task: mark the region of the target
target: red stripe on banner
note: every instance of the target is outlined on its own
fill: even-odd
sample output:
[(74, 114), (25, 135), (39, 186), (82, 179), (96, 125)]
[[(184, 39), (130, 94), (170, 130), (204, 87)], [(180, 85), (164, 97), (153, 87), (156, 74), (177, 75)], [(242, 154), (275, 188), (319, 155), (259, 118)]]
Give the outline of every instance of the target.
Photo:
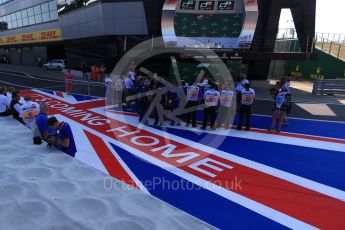
[(96, 152), (109, 174), (111, 176), (132, 186), (136, 188), (138, 188), (137, 184), (134, 181), (129, 175), (127, 172), (118, 161), (111, 151), (109, 149), (102, 139), (95, 135), (85, 130), (84, 129), (84, 133), (85, 133)]
[(78, 104), (78, 109), (88, 110), (89, 109), (100, 107), (104, 107), (105, 105), (105, 100), (96, 100), (98, 101), (93, 101), (89, 102), (81, 103)]
[[(282, 132), (278, 133), (271, 131), (254, 128), (251, 128), (250, 131), (251, 132), (259, 133), (264, 134), (276, 135), (280, 136), (297, 138), (301, 139), (305, 139), (319, 141), (334, 143), (341, 144), (345, 144), (345, 140), (339, 139), (330, 138), (317, 136), (307, 135), (303, 134), (291, 133)], [(138, 117), (138, 115), (134, 113), (130, 112), (117, 111), (113, 110), (107, 110), (107, 112), (120, 115), (126, 115), (136, 117)], [(233, 126), (230, 128), (236, 130), (237, 126)], [(197, 124), (202, 124), (202, 122), (197, 122)]]
[[(87, 115), (80, 116), (60, 111), (69, 107), (67, 106), (78, 108), (78, 105), (73, 105), (51, 98), (48, 102), (53, 113), (60, 114), (81, 124), (129, 146), (155, 158), (181, 169), (188, 173), (196, 176), (243, 196), (316, 227), (326, 229), (345, 229), (345, 202), (328, 196), (315, 191), (265, 173), (260, 171), (208, 153), (200, 149), (195, 148), (184, 143), (180, 143), (163, 136), (143, 130), (138, 129), (137, 127), (90, 111), (86, 111)], [(174, 150), (167, 154), (165, 149), (159, 149), (168, 144), (176, 146)], [(241, 180), (241, 189), (233, 189), (233, 182)], [(47, 97), (36, 93), (32, 98), (39, 100), (43, 97)], [(195, 154), (193, 158), (186, 159), (186, 153), (191, 153)], [(113, 129), (123, 127), (121, 131)], [(210, 176), (212, 173), (215, 177)], [(111, 128), (113, 131), (109, 132)]]
[(62, 92), (56, 91), (55, 90), (55, 94), (59, 97), (64, 98), (64, 96)]

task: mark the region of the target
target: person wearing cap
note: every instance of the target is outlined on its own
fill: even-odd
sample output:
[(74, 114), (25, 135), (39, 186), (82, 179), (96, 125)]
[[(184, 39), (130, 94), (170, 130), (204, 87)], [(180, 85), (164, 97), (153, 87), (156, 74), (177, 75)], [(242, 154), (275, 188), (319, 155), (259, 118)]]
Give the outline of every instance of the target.
[(25, 95), (24, 98), (24, 103), (21, 107), (21, 112), (20, 116), (23, 120), (26, 126), (31, 129), (32, 126), (35, 121), (36, 118), (39, 111), (39, 107), (37, 103), (31, 101), (31, 96), (29, 95)]
[(237, 128), (238, 130), (242, 130), (243, 121), (244, 119), (244, 115), (246, 118), (246, 131), (249, 131), (251, 126), (251, 122), (252, 106), (254, 102), (255, 96), (255, 91), (251, 88), (249, 83), (248, 83), (246, 84), (245, 85), (245, 89), (242, 91), (241, 96), (241, 104), (239, 112), (239, 122)]
[[(275, 131), (280, 132), (286, 115), (286, 113), (291, 105), (291, 95), (288, 91), (287, 87), (283, 86), (281, 89), (281, 92), (277, 94), (275, 101), (275, 106), (272, 118), (272, 124), (270, 129), (268, 130), (270, 131), (277, 130)], [(278, 127), (276, 130), (276, 123), (278, 119)]]

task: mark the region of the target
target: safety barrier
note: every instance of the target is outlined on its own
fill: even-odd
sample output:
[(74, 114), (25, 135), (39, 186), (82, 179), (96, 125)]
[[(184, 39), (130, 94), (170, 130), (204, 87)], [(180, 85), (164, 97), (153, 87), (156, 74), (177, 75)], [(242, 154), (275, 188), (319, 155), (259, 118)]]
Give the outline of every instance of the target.
[(325, 95), (344, 94), (345, 96), (345, 80), (337, 80), (329, 79), (326, 79), (322, 80), (318, 80), (314, 81), (313, 92), (311, 92), (315, 95)]

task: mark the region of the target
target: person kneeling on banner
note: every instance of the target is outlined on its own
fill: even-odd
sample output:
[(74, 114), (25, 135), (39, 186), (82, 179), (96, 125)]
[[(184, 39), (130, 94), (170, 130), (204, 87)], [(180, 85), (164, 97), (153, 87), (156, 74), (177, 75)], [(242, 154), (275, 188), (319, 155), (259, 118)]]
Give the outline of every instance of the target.
[(39, 107), (37, 103), (31, 101), (31, 96), (29, 95), (25, 95), (24, 98), (24, 103), (21, 107), (21, 114), (20, 116), (23, 120), (26, 126), (31, 129), (33, 124), (34, 123), (36, 118), (39, 111)]
[(47, 123), (48, 119), (49, 108), (48, 104), (44, 101), (40, 103), (40, 111), (37, 116), (36, 119), (35, 124), (32, 126), (36, 128), (33, 130), (34, 134), (34, 138), (38, 138), (42, 139), (47, 142), (49, 142), (50, 137), (56, 135), (56, 131), (53, 129), (48, 127)]
[(212, 130), (216, 130), (215, 123), (217, 115), (217, 111), (219, 103), (220, 98), (220, 94), (217, 90), (216, 92), (216, 87), (215, 83), (211, 82), (210, 85), (210, 89), (206, 90), (203, 97), (205, 105), (204, 112), (204, 116), (203, 123), (201, 128), (202, 130), (206, 130), (207, 124), (210, 119), (210, 126)]
[(242, 91), (241, 96), (241, 104), (239, 112), (239, 122), (237, 128), (238, 130), (242, 130), (243, 120), (244, 120), (244, 116), (246, 116), (246, 131), (249, 131), (251, 126), (251, 122), (252, 106), (254, 102), (255, 96), (255, 91), (251, 88), (249, 83), (248, 83), (246, 84), (245, 85), (245, 89)]
[(229, 82), (225, 82), (227, 83), (224, 83), (222, 91), (221, 90), (220, 105), (219, 112), (217, 122), (217, 128), (221, 128), (222, 124), (224, 124), (224, 128), (227, 129), (231, 128), (230, 127), (230, 123), (231, 119), (230, 114), (231, 116), (231, 107), (233, 100), (234, 93), (231, 89), (230, 91), (230, 86)]
[(50, 142), (53, 143), (56, 148), (73, 157), (75, 157), (75, 155), (77, 151), (73, 134), (71, 128), (69, 124), (65, 122), (59, 122), (56, 117), (50, 117), (47, 122), (48, 127), (49, 127), (57, 131), (58, 134), (56, 136), (50, 137)]
[[(277, 94), (275, 102), (275, 106), (272, 118), (272, 125), (269, 131), (277, 130), (275, 131), (279, 132), (281, 131), (281, 128), (284, 122), (287, 111), (291, 108), (291, 95), (288, 91), (287, 87), (283, 86), (281, 89), (281, 92)], [(275, 130), (276, 122), (278, 119), (278, 128), (276, 129)]]

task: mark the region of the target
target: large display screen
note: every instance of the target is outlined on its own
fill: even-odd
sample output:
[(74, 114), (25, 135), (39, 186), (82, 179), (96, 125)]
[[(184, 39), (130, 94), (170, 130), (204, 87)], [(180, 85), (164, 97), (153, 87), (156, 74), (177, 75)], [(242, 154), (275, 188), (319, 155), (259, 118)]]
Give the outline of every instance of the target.
[(196, 0), (181, 0), (181, 2), (180, 9), (183, 10), (194, 10), (196, 6)]
[(199, 10), (214, 10), (215, 6), (215, 1), (209, 0), (201, 0), (199, 3)]
[(218, 4), (218, 10), (234, 10), (235, 5), (235, 1), (231, 0), (232, 1), (227, 0), (229, 1), (219, 1)]
[(258, 16), (258, 5), (256, 0), (165, 0), (162, 15), (162, 32), (164, 41), (167, 46), (179, 47), (204, 48), (210, 48), (237, 49), (250, 48), (255, 32)]

